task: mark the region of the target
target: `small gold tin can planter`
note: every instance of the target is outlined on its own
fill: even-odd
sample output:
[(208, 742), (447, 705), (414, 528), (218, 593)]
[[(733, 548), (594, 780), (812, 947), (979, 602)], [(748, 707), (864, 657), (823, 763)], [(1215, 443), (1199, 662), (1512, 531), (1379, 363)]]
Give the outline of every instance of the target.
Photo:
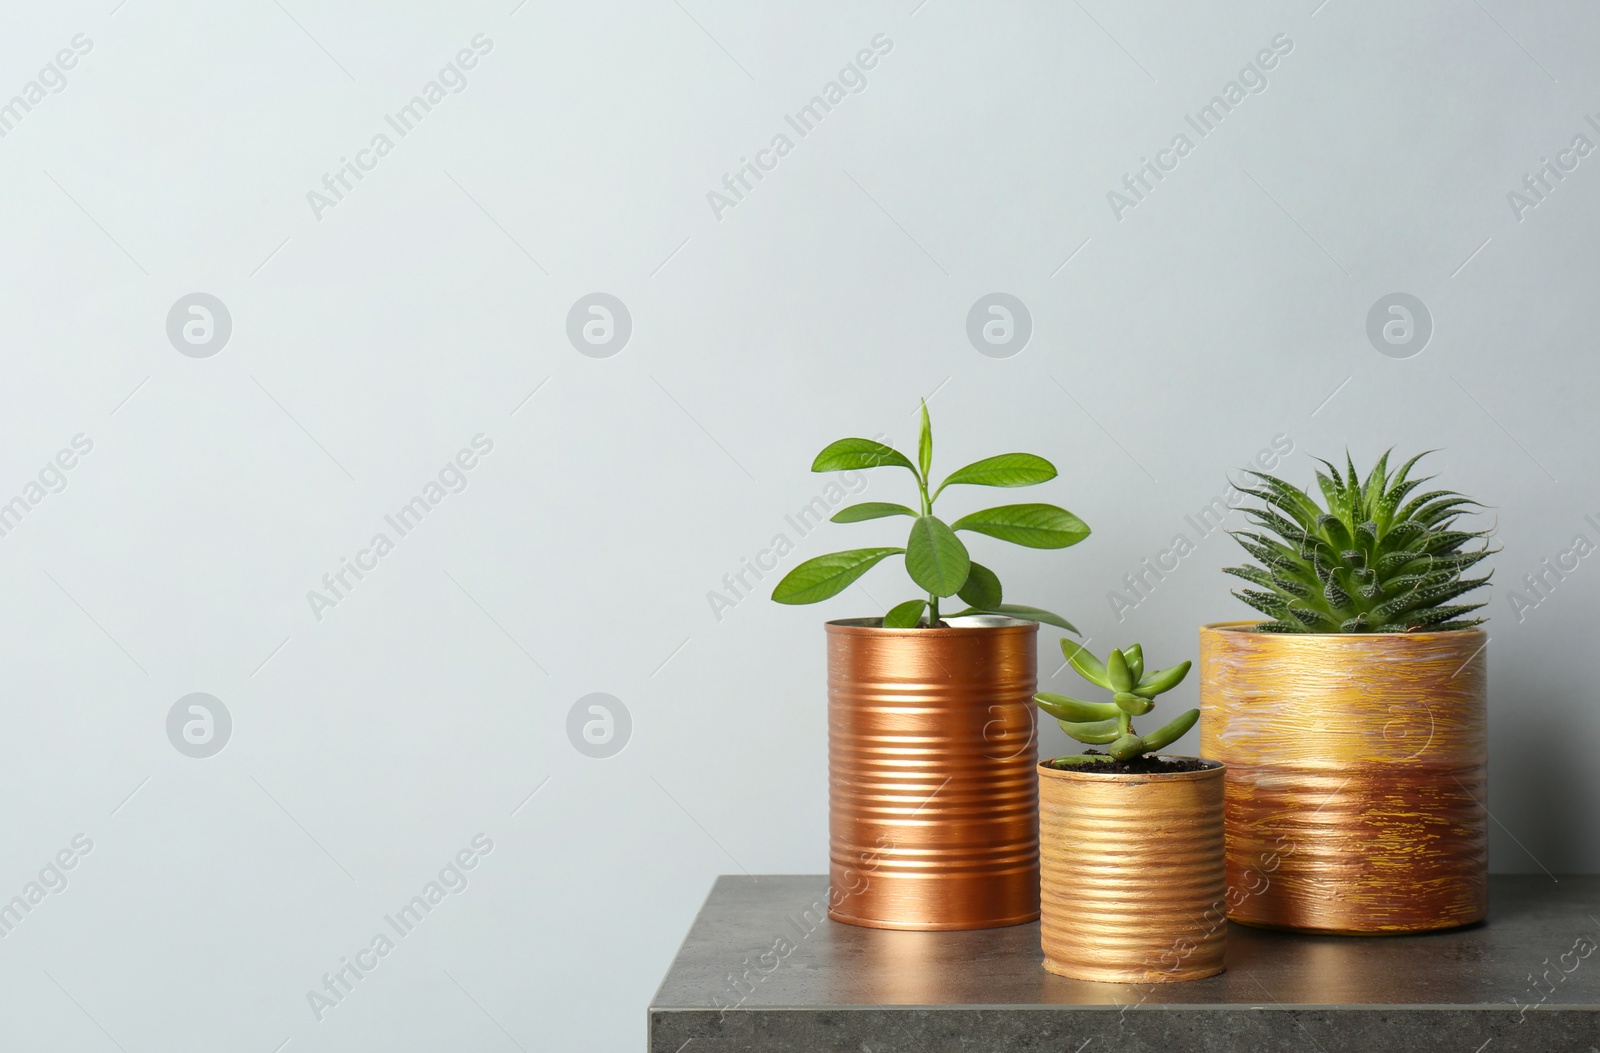
[(830, 871), (829, 916), (838, 921), (877, 928), (919, 930), (977, 929), (1024, 923), (1038, 918), (1038, 801), (1034, 770), (1037, 759), (1033, 695), (1037, 685), (1037, 624), (998, 616), (949, 617), (949, 628), (883, 629), (878, 618), (827, 622), (829, 693)]
[(1223, 765), (1205, 760), (1204, 770), (1149, 774), (1119, 774), (1038, 766), (1041, 849), (1041, 936), (1045, 970), (1075, 979), (1124, 983), (1183, 981), (1214, 975), (1225, 970), (1227, 892), (1223, 840)]
[(1397, 934), (1455, 927), (1481, 921), (1487, 914), (1487, 708), (1486, 634), (1478, 630), (1398, 634), (1281, 634), (1249, 632), (1251, 622), (1209, 624), (1200, 630), (1201, 750), (1225, 763), (1229, 886), (1231, 919), (1251, 925), (1338, 934)]

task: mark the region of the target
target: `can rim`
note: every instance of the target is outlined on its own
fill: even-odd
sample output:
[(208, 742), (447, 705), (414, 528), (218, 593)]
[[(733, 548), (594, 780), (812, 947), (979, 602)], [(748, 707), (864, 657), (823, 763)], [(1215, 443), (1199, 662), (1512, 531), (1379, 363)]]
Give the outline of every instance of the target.
[(1122, 772), (1101, 772), (1088, 767), (1069, 770), (1060, 769), (1048, 766), (1052, 758), (1038, 762), (1037, 771), (1041, 777), (1053, 777), (1070, 780), (1145, 782), (1194, 781), (1218, 777), (1222, 775), (1226, 767), (1222, 761), (1202, 758), (1156, 754), (1157, 759), (1170, 760), (1196, 760), (1208, 766), (1198, 771), (1140, 773)]
[(1440, 632), (1331, 633), (1247, 633), (1248, 628), (1260, 624), (1264, 619), (1204, 623), (1201, 627), (1201, 633), (1236, 633), (1264, 640), (1298, 640), (1302, 639), (1363, 641), (1368, 640), (1390, 640), (1402, 638), (1424, 640), (1453, 639), (1478, 639), (1487, 635), (1485, 630), (1478, 627)]
[(1039, 623), (1000, 615), (966, 615), (940, 619), (950, 624), (943, 628), (916, 627), (912, 628), (884, 628), (881, 617), (836, 619), (824, 622), (826, 632), (850, 635), (879, 635), (934, 639), (999, 632), (1038, 632)]

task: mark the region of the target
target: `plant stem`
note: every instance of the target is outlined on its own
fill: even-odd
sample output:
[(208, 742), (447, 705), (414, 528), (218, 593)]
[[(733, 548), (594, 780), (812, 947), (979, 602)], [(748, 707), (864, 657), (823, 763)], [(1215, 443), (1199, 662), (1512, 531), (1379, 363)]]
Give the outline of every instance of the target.
[[(922, 514), (926, 516), (932, 514), (932, 500), (928, 492), (926, 480), (919, 470), (917, 475), (921, 504)], [(940, 621), (939, 602), (939, 596), (930, 593), (928, 597), (928, 627), (933, 628), (937, 627)]]

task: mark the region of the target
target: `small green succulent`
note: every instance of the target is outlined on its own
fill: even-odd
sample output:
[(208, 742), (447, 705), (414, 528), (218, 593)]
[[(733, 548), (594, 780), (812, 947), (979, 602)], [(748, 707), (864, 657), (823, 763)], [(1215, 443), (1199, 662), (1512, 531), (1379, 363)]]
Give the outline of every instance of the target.
[(1113, 692), (1111, 702), (1093, 702), (1055, 693), (1037, 693), (1033, 699), (1044, 712), (1057, 719), (1064, 732), (1085, 744), (1106, 745), (1108, 753), (1057, 758), (1072, 762), (1117, 761), (1133, 759), (1164, 748), (1189, 731), (1199, 719), (1199, 709), (1191, 709), (1161, 727), (1142, 736), (1133, 731), (1131, 718), (1151, 712), (1156, 697), (1182, 683), (1192, 665), (1186, 660), (1174, 666), (1146, 673), (1141, 644), (1111, 651), (1105, 664), (1080, 644), (1062, 638), (1061, 649), (1076, 672), (1090, 683)]
[(1039, 503), (1005, 505), (972, 512), (948, 524), (933, 514), (934, 504), (946, 487), (960, 484), (999, 487), (1029, 486), (1053, 480), (1058, 472), (1048, 460), (1029, 453), (1008, 453), (985, 458), (954, 471), (931, 491), (932, 433), (925, 400), (921, 408), (917, 464), (887, 444), (864, 438), (844, 438), (825, 447), (813, 461), (812, 472), (845, 471), (890, 466), (911, 470), (918, 486), (919, 508), (888, 502), (867, 502), (848, 506), (830, 517), (833, 523), (851, 523), (896, 516), (913, 518), (906, 546), (857, 549), (819, 556), (795, 566), (773, 589), (772, 600), (787, 604), (811, 604), (837, 595), (887, 556), (902, 555), (909, 577), (926, 595), (895, 605), (882, 619), (885, 628), (940, 627), (940, 599), (957, 595), (970, 606), (956, 614), (995, 614), (1051, 624), (1075, 633), (1077, 629), (1060, 616), (1038, 608), (1002, 602), (1001, 583), (994, 572), (972, 560), (957, 531), (982, 534), (1025, 547), (1054, 550), (1074, 545), (1089, 535), (1090, 528), (1074, 514), (1057, 506)]
[[(1376, 633), (1461, 630), (1483, 623), (1484, 619), (1464, 617), (1487, 604), (1450, 602), (1490, 582), (1491, 575), (1469, 578), (1462, 573), (1495, 552), (1485, 540), (1491, 531), (1456, 530), (1455, 521), (1480, 503), (1448, 490), (1430, 490), (1406, 500), (1410, 493), (1433, 477), (1407, 478), (1424, 453), (1412, 458), (1391, 475), (1386, 451), (1362, 482), (1347, 454), (1347, 477), (1326, 460), (1316, 477), (1327, 505), (1326, 512), (1303, 490), (1273, 476), (1251, 471), (1259, 485), (1239, 489), (1263, 502), (1266, 507), (1245, 509), (1255, 530), (1233, 532), (1233, 536), (1260, 565), (1225, 568), (1225, 572), (1260, 587), (1235, 591), (1234, 595), (1269, 617), (1255, 631), (1290, 633)], [(1481, 547), (1465, 551), (1463, 546), (1481, 540)]]

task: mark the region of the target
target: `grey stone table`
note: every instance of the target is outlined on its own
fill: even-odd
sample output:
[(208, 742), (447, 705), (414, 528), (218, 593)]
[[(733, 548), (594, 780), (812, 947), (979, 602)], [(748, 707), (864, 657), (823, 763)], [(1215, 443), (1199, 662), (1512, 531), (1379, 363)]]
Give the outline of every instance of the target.
[(1226, 973), (1203, 980), (1177, 984), (1121, 985), (1070, 981), (1042, 970), (1038, 923), (984, 931), (923, 933), (874, 930), (827, 921), (824, 876), (719, 877), (648, 1010), (651, 1053), (715, 1053), (719, 1051), (918, 1053), (1009, 1051), (1161, 1051), (1344, 1053), (1398, 1051), (1600, 1053), (1600, 877), (1497, 876), (1491, 879), (1491, 915), (1486, 925), (1425, 936), (1357, 938), (1297, 935), (1230, 926)]

